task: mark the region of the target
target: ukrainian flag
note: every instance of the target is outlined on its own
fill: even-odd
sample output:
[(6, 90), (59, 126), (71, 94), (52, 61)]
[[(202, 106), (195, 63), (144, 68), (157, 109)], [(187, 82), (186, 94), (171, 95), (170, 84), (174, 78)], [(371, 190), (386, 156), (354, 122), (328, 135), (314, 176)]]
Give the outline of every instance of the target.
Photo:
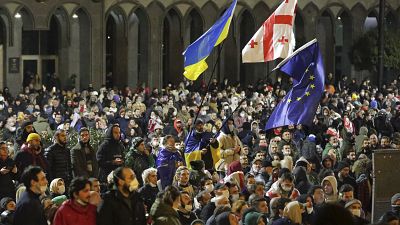
[(187, 79), (191, 80), (195, 80), (209, 67), (205, 61), (210, 54), (214, 47), (220, 44), (228, 35), (229, 29), (233, 15), (237, 2), (237, 0), (234, 0), (230, 7), (229, 7), (218, 21), (205, 33), (198, 39), (187, 48), (183, 54), (184, 56), (184, 62), (185, 70), (184, 75)]

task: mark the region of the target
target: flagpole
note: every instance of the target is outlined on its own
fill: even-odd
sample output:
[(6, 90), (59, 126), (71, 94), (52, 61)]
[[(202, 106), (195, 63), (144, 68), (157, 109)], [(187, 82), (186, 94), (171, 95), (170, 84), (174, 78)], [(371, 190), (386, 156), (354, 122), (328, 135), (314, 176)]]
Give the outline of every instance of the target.
[[(207, 85), (207, 89), (206, 92), (202, 98), (202, 99), (194, 120), (190, 129), (190, 131), (188, 134), (188, 136), (192, 133), (194, 125), (195, 125), (196, 121), (197, 120), (202, 107), (203, 107), (204, 102), (207, 95), (209, 91), (210, 85), (211, 82), (214, 76), (216, 68), (219, 63), (221, 54), (225, 41), (223, 41), (218, 49), (218, 54), (216, 62), (214, 64), (212, 72)], [(187, 141), (188, 139), (186, 137), (185, 146), (187, 145)]]

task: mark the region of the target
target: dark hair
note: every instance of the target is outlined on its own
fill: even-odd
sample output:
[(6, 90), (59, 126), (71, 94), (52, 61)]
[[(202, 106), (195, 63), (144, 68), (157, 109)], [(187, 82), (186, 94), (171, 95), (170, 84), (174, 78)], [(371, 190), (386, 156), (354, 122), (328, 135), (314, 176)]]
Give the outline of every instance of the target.
[(314, 224), (317, 225), (353, 225), (354, 223), (352, 217), (353, 219), (353, 217), (349, 210), (347, 210), (343, 207), (339, 205), (335, 204), (323, 204), (319, 209), (319, 210), (315, 217)]
[(256, 183), (251, 185), (249, 189), (249, 190), (250, 193), (254, 193), (256, 190), (258, 185), (259, 186), (263, 186), (263, 187), (265, 186), (265, 182), (263, 181), (256, 181)]
[(255, 196), (257, 197), (253, 198), (251, 202), (250, 201), (251, 206), (257, 209), (258, 209), (258, 204), (263, 201), (267, 201), (266, 202), (268, 201), (264, 198), (259, 196)]
[(350, 184), (343, 184), (340, 188), (339, 193), (349, 192), (351, 191), (355, 192), (354, 191), (353, 185), (352, 187)]
[(85, 131), (89, 132), (90, 133), (89, 129), (87, 127), (83, 127), (79, 130), (79, 134), (80, 134)]
[(199, 202), (203, 200), (203, 196), (209, 192), (206, 190), (202, 191), (200, 191), (196, 196), (197, 201)]
[(168, 205), (172, 207), (173, 203), (174, 202), (176, 198), (180, 197), (180, 193), (181, 194), (178, 188), (174, 186), (167, 186), (165, 189), (165, 191), (162, 197), (162, 201), (163, 203)]
[(123, 175), (123, 170), (126, 169), (131, 169), (128, 167), (122, 166), (117, 168), (116, 168), (113, 173), (113, 181), (116, 186), (118, 186), (118, 181), (119, 179), (123, 180), (126, 178)]
[(166, 135), (163, 140), (163, 143), (161, 144), (166, 145), (168, 140), (168, 139), (173, 138), (175, 137), (171, 135)]
[(290, 180), (288, 181), (293, 182), (294, 178), (292, 174), (290, 173), (284, 173), (282, 174), (281, 174), (280, 178), (282, 181), (286, 180)]
[(324, 190), (323, 189), (323, 187), (319, 185), (316, 185), (312, 186), (312, 187), (308, 192), (307, 194), (312, 196), (313, 195), (314, 195), (315, 190), (320, 189)]
[(211, 180), (213, 180), (211, 178), (206, 176), (207, 177), (202, 178), (200, 182), (201, 187), (203, 187), (206, 183), (206, 181)]
[(36, 166), (28, 166), (24, 171), (21, 176), (21, 180), (25, 187), (28, 189), (31, 187), (31, 181), (33, 180), (37, 182), (38, 180), (38, 174), (44, 170), (40, 167)]
[(71, 199), (74, 199), (74, 193), (79, 193), (79, 191), (83, 190), (86, 186), (88, 183), (89, 185), (91, 184), (88, 179), (81, 176), (82, 177), (75, 177), (71, 182), (69, 188), (69, 195)]

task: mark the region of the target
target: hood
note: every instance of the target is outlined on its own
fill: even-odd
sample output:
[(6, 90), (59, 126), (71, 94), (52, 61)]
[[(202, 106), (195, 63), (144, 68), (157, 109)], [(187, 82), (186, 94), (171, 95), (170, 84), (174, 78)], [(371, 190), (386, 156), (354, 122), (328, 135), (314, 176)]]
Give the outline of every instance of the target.
[(178, 213), (170, 206), (164, 203), (158, 198), (157, 198), (150, 210), (150, 216), (151, 214), (153, 218), (162, 217), (166, 217), (173, 216), (178, 217)]
[(115, 141), (113, 137), (112, 131), (114, 127), (119, 127), (119, 125), (115, 124), (111, 126), (107, 129), (105, 136), (105, 139), (112, 141)]
[(333, 176), (329, 176), (325, 177), (321, 183), (321, 186), (323, 186), (324, 181), (329, 181), (332, 186), (333, 190), (333, 195), (336, 196), (338, 192), (337, 187), (337, 181), (335, 177)]
[(225, 134), (232, 134), (234, 133), (230, 131), (228, 127), (228, 123), (229, 119), (231, 121), (233, 121), (233, 119), (229, 118), (227, 119), (222, 123), (224, 124), (222, 128), (221, 127), (221, 131)]
[(284, 209), (283, 216), (291, 220), (291, 222), (297, 224), (301, 224), (302, 222), (302, 215), (300, 203), (297, 201), (292, 201), (294, 202), (289, 202), (285, 207)]
[(182, 125), (179, 129), (177, 126), (178, 121), (182, 122), (181, 123), (183, 122), (179, 119), (175, 119), (174, 122), (173, 126), (175, 130), (179, 133), (181, 133), (183, 129)]
[(360, 127), (360, 131), (359, 134), (362, 135), (367, 135), (368, 133), (368, 128), (366, 127)]
[(297, 185), (301, 182), (306, 182), (308, 181), (307, 176), (306, 169), (305, 171), (304, 167), (298, 166), (297, 168), (296, 166), (293, 172), (293, 174), (295, 178), (294, 182), (296, 186)]
[(56, 178), (55, 180), (54, 178), (51, 182), (49, 187), (50, 191), (50, 192), (55, 193), (57, 192), (57, 184), (59, 180), (64, 180), (61, 178)]
[(233, 161), (233, 162), (229, 164), (227, 174), (227, 176), (235, 172), (239, 171), (243, 171), (242, 166), (240, 162), (241, 161)]

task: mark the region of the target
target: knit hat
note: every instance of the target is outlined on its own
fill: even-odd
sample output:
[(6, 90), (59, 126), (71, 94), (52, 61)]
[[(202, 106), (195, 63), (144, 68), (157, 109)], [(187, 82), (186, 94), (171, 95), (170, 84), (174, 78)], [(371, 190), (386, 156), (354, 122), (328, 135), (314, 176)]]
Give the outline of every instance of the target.
[(391, 205), (395, 205), (396, 203), (396, 201), (400, 200), (400, 193), (396, 193), (396, 194), (392, 196), (391, 201)]
[(30, 133), (27, 138), (26, 141), (27, 142), (31, 141), (32, 140), (39, 140), (40, 142), (41, 139), (39, 134), (35, 133)]
[(248, 225), (257, 225), (260, 219), (262, 218), (263, 214), (256, 212), (250, 212), (245, 215), (245, 224)]
[(13, 201), (13, 199), (9, 197), (5, 197), (1, 199), (0, 202), (0, 206), (2, 210), (6, 210), (7, 204), (12, 201)]
[(357, 200), (359, 199), (354, 199), (349, 201), (345, 204), (345, 208), (347, 208), (354, 204), (360, 204), (361, 207), (362, 205), (361, 201)]
[(135, 149), (136, 148), (144, 141), (143, 138), (139, 137), (136, 137), (132, 139), (132, 145)]
[(337, 172), (339, 172), (343, 169), (347, 167), (350, 168), (349, 164), (345, 161), (340, 161), (339, 163), (338, 161), (337, 168)]

